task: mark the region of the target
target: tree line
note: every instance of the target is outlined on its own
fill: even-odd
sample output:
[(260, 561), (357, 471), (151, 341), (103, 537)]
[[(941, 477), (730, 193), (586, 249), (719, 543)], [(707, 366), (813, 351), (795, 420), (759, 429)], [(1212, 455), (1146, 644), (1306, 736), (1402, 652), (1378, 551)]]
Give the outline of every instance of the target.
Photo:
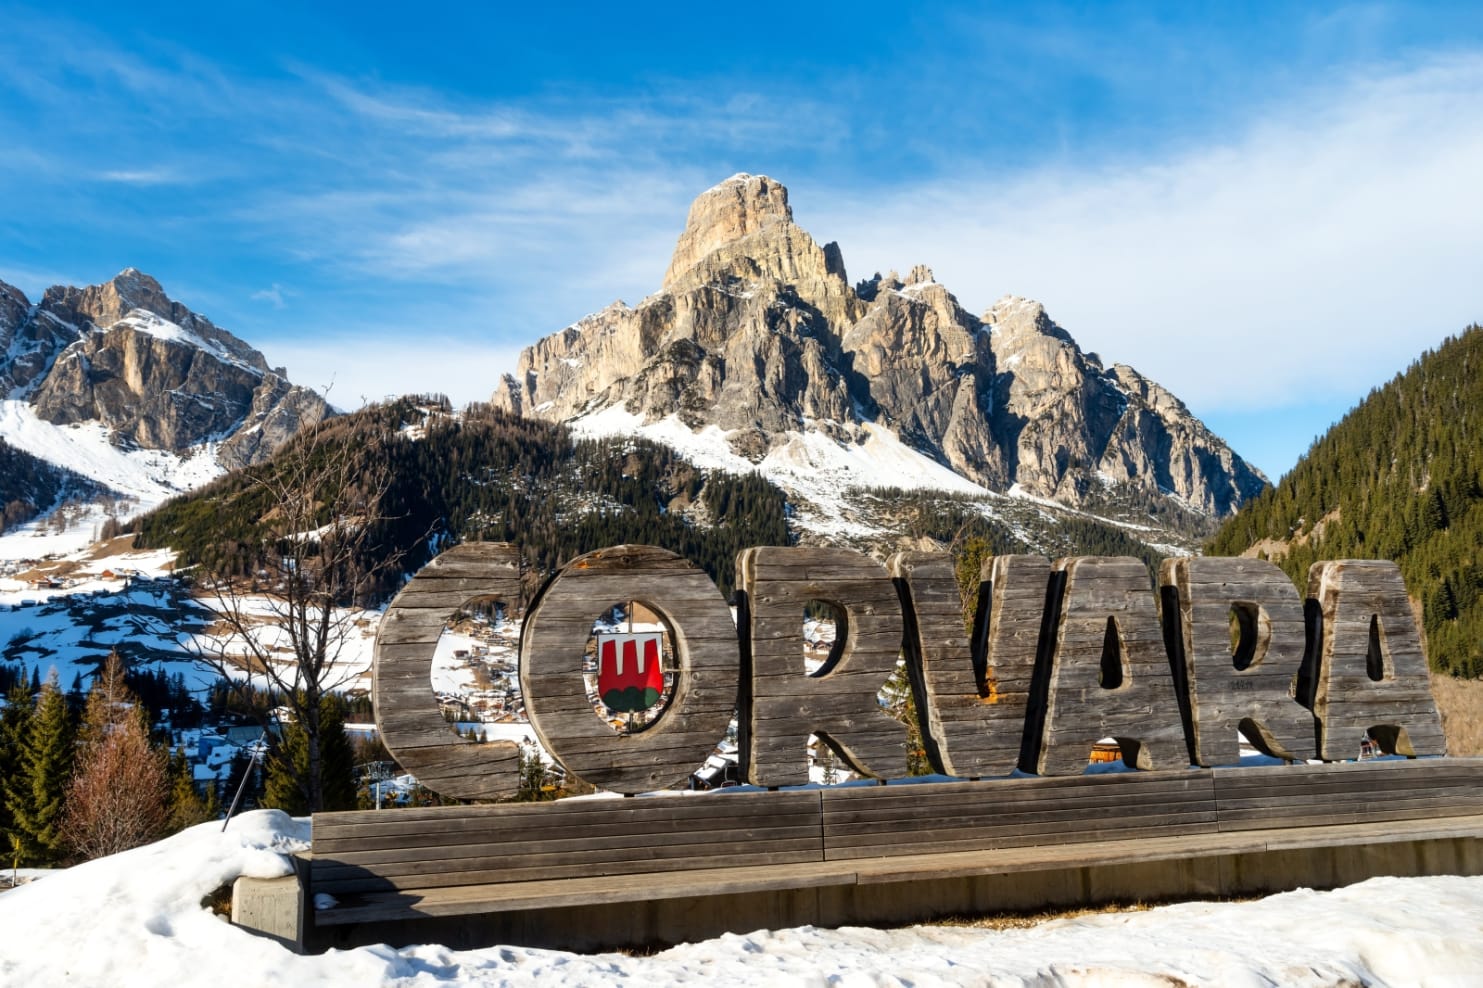
[(0, 533), (24, 523), (52, 507), (67, 497), (83, 497), (96, 493), (98, 486), (89, 480), (12, 446), (0, 438)]
[(195, 786), (191, 766), (183, 752), (172, 753), (152, 734), (148, 711), (126, 684), (126, 665), (115, 651), (104, 661), (79, 712), (59, 686), (54, 672), (33, 694), (30, 682), (22, 678), (12, 684), (0, 715), (0, 828), (10, 865), (49, 866), (115, 853), (156, 839), (174, 831), (215, 817), (217, 811), (213, 792), (201, 793)]
[[(533, 587), (566, 561), (582, 553), (615, 544), (640, 543), (662, 546), (698, 563), (728, 595), (734, 586), (734, 556), (749, 545), (788, 545), (787, 508), (783, 494), (763, 477), (701, 470), (667, 447), (636, 438), (581, 439), (561, 425), (516, 417), (488, 406), (471, 406), (459, 418), (410, 396), (329, 421), (313, 439), (330, 458), (338, 444), (363, 441), (368, 431), (376, 436), (376, 457), (390, 475), (367, 554), (401, 553), (403, 571), (414, 571), (452, 541), (512, 541), (521, 545)], [(138, 547), (174, 547), (184, 565), (197, 565), (250, 582), (262, 571), (262, 518), (275, 508), (253, 476), (279, 470), (277, 456), (267, 463), (228, 475), (200, 490), (173, 500), (132, 523)], [(383, 574), (366, 603), (387, 599), (401, 584), (401, 571)]]
[(1254, 547), (1282, 567), (1302, 590), (1308, 567), (1315, 561), (1342, 558), (1383, 558), (1398, 562), (1410, 592), (1420, 601), (1431, 663), (1436, 670), (1471, 678), (1483, 675), (1483, 442), (1483, 328), (1475, 325), (1424, 354), (1384, 386), (1378, 387), (1321, 438), (1316, 438), (1298, 464), (1274, 487), (1252, 501), (1224, 525), (1205, 549), (1211, 554), (1234, 555)]

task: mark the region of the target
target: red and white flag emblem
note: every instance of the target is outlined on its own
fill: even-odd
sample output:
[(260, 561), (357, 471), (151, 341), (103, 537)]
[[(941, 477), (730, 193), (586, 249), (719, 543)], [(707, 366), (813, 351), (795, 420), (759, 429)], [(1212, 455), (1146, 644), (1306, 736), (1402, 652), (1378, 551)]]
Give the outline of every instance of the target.
[(599, 636), (598, 691), (603, 703), (612, 711), (635, 712), (647, 709), (657, 703), (663, 691), (663, 674), (660, 660), (662, 632), (603, 634)]

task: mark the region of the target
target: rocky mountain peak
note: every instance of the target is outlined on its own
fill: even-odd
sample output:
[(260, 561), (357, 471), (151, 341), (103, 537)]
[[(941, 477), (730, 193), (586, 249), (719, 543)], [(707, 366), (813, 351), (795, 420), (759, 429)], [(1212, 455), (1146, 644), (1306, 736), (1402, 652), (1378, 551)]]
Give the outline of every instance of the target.
[(935, 282), (935, 277), (932, 270), (927, 265), (919, 264), (912, 268), (905, 282), (906, 286), (931, 284)]
[(329, 409), (317, 393), (293, 386), (269, 368), (261, 352), (169, 297), (155, 277), (129, 267), (109, 281), (88, 287), (56, 286), (47, 289), (39, 306), (23, 308), (24, 295), (8, 305), (0, 292), (0, 337), (11, 312), (22, 313), (7, 345), (0, 348), (0, 396), (29, 400), (37, 417), (59, 426), (94, 421), (107, 426), (116, 444), (182, 452), (206, 442), (217, 441), (223, 465), (234, 466), (264, 458), (303, 422), (319, 421)]
[(975, 319), (924, 264), (869, 279), (850, 289), (837, 245), (820, 246), (794, 222), (786, 188), (768, 177), (742, 174), (701, 193), (692, 206), (661, 289), (635, 308), (613, 306), (525, 349), (515, 377), (504, 380), (491, 399), (498, 405), (545, 418), (567, 420), (614, 409), (650, 425), (672, 417), (689, 429), (718, 428), (733, 451), (756, 462), (787, 449), (800, 433), (818, 433), (846, 444), (861, 442), (869, 427), (888, 429), (915, 451), (990, 490), (1012, 489), (1077, 505), (1099, 503), (1113, 486), (1130, 490), (1132, 500), (1175, 498), (1183, 508), (1214, 516), (1225, 514), (1265, 484), (1170, 394), (1125, 367), (1108, 372), (1033, 300), (1007, 295)]
[(677, 295), (702, 285), (741, 284), (768, 281), (794, 286), (810, 301), (824, 308), (836, 308), (854, 300), (847, 288), (843, 258), (836, 243), (820, 247), (809, 234), (794, 224), (787, 189), (767, 176), (737, 175), (702, 193), (693, 203), (660, 290)]
[(993, 332), (1008, 338), (1019, 337), (1032, 339), (1036, 337), (1049, 337), (1065, 343), (1074, 343), (1072, 337), (1052, 320), (1041, 303), (1035, 300), (1013, 295), (1006, 295), (994, 303), (982, 316), (982, 322)]
[(64, 313), (69, 320), (79, 324), (90, 323), (99, 328), (106, 328), (126, 317), (131, 311), (140, 310), (171, 320), (174, 303), (168, 298), (157, 280), (135, 268), (127, 268), (109, 281), (82, 288), (58, 285), (47, 289), (41, 305), (56, 313)]
[(30, 306), (29, 300), (19, 289), (0, 280), (0, 360), (8, 350), (17, 329), (26, 319)]
[(740, 173), (702, 193), (691, 205), (685, 228), (679, 239), (663, 283), (666, 288), (708, 256), (741, 240), (762, 235), (792, 224), (793, 217), (786, 188), (767, 177)]

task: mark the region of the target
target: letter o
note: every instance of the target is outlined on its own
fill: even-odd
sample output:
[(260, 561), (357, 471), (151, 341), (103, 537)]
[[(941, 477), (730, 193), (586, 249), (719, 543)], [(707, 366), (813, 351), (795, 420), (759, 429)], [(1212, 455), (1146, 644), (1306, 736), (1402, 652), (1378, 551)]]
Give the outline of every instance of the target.
[[(683, 782), (724, 736), (735, 711), (739, 686), (740, 656), (736, 627), (725, 598), (705, 572), (674, 553), (656, 547), (623, 545), (599, 550), (573, 559), (546, 585), (527, 614), (522, 634), (520, 676), (527, 717), (540, 742), (571, 774), (601, 788), (627, 793), (651, 791)], [(672, 631), (678, 671), (670, 705), (652, 725), (632, 735), (618, 735), (598, 717), (587, 695), (583, 677), (583, 655), (595, 617), (619, 600), (639, 600), (660, 614)]]

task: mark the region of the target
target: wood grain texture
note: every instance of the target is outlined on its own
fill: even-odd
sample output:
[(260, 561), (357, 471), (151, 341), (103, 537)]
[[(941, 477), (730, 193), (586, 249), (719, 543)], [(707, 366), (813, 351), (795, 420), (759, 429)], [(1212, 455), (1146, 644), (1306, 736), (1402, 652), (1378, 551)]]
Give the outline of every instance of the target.
[(1020, 778), (823, 791), (825, 856), (827, 860), (1074, 843), (1120, 838), (1141, 839), (1217, 831), (1213, 783), (1209, 772), (1183, 771), (1116, 774), (1059, 778)]
[[(1132, 557), (1070, 557), (1055, 564), (1065, 575), (1065, 587), (1059, 610), (1040, 747), (1035, 762), (1038, 775), (1079, 775), (1085, 770), (1092, 746), (1104, 737), (1114, 737), (1122, 748), (1124, 761), (1141, 769), (1179, 768), (1188, 765), (1187, 749), (1169, 662), (1148, 571), (1140, 560)], [(1102, 686), (1104, 646), (1113, 641), (1120, 684), (1109, 689)]]
[[(1172, 643), (1184, 670), (1190, 715), (1191, 752), (1194, 763), (1205, 766), (1239, 764), (1238, 732), (1265, 754), (1288, 759), (1315, 758), (1317, 725), (1314, 715), (1297, 699), (1297, 685), (1306, 650), (1304, 607), (1295, 587), (1283, 572), (1267, 560), (1226, 557), (1169, 558), (1161, 565), (1160, 584), (1174, 592), (1180, 628)], [(1233, 608), (1237, 614), (1242, 637), (1233, 653), (1230, 628)]]
[[(670, 551), (650, 546), (617, 546), (582, 555), (568, 563), (546, 586), (529, 610), (522, 630), (520, 678), (527, 716), (542, 745), (573, 775), (601, 788), (624, 793), (646, 792), (683, 783), (725, 735), (736, 708), (740, 670), (738, 637), (727, 601), (703, 570)], [(593, 622), (617, 602), (637, 600), (658, 614), (672, 634), (677, 672), (673, 695), (667, 708), (644, 730), (621, 736), (599, 717), (588, 700), (583, 677), (583, 658)]]
[(514, 795), (519, 787), (519, 748), (512, 742), (479, 743), (457, 736), (443, 717), (432, 690), (431, 670), (436, 644), (449, 619), (463, 604), (478, 598), (497, 597), (513, 609), (520, 599), (519, 548), (507, 543), (468, 543), (451, 548), (432, 560), (392, 599), (378, 629), (372, 665), (374, 715), (379, 734), (394, 760), (426, 787), (446, 797), (461, 799), (496, 799)]
[[(815, 733), (859, 773), (880, 778), (906, 775), (906, 728), (881, 707), (876, 694), (894, 672), (903, 647), (903, 614), (896, 588), (885, 566), (847, 548), (754, 547), (737, 556), (738, 582), (744, 599), (747, 685), (739, 732), (747, 780), (759, 786), (784, 786), (808, 782), (807, 739)], [(812, 599), (831, 603), (844, 618), (836, 629), (838, 657), (816, 675), (809, 675), (803, 663), (802, 625), (804, 608)]]
[(1222, 831), (1308, 826), (1330, 826), (1364, 823), (1383, 831), (1391, 821), (1442, 818), (1483, 813), (1483, 759), (1428, 758), (1412, 760), (1388, 760), (1264, 768), (1219, 770), (1215, 774), (1217, 809)]
[(1319, 756), (1326, 760), (1355, 759), (1368, 732), (1374, 735), (1386, 752), (1408, 755), (1439, 755), (1445, 753), (1445, 738), (1429, 682), (1427, 664), (1418, 630), (1399, 568), (1391, 561), (1347, 560), (1315, 563), (1309, 570), (1308, 595), (1317, 601), (1322, 621), (1314, 711), (1321, 722)]
[(1288, 849), (1316, 848), (1483, 834), (1483, 759), (1435, 759), (1348, 763), (890, 785), (782, 792), (730, 792), (646, 799), (612, 799), (315, 814), (310, 892), (332, 892), (342, 904), (316, 913), (317, 925), (622, 901), (978, 875)]
[(1007, 775), (1019, 766), (1050, 566), (1044, 557), (1019, 555), (993, 557), (982, 564), (981, 582), (989, 584), (989, 625), (979, 655), (965, 628), (953, 557), (946, 552), (910, 552), (894, 555), (888, 563), (892, 576), (904, 586), (909, 604), (908, 655), (925, 744), (937, 770), (946, 774), (971, 778)]
[(311, 880), (314, 890), (340, 894), (663, 872), (770, 864), (783, 865), (822, 861), (821, 798), (816, 790), (637, 799), (574, 800), (551, 803), (437, 808), (400, 821), (406, 811), (315, 814)]

